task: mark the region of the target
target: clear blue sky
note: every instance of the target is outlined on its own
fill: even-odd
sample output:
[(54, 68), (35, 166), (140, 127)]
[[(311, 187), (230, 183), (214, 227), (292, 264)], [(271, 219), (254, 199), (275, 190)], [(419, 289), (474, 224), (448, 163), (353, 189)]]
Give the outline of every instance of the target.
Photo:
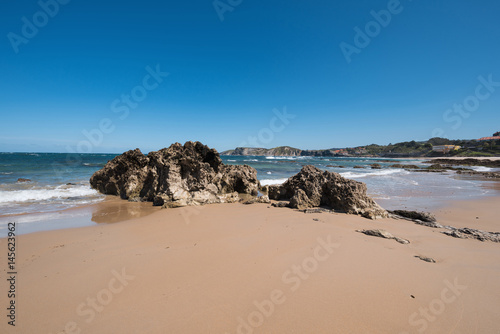
[[(0, 26), (2, 35), (0, 46), (0, 151), (39, 151), (64, 152), (81, 148), (99, 152), (118, 152), (137, 147), (146, 152), (189, 140), (198, 140), (220, 150), (233, 148), (256, 136), (258, 146), (271, 147), (286, 145), (307, 149), (354, 146), (374, 143), (385, 144), (408, 140), (427, 140), (436, 128), (447, 138), (479, 138), (500, 130), (500, 86), (483, 88), (480, 103), (467, 115), (446, 110), (467, 100), (473, 104), (480, 75), (500, 83), (500, 3), (495, 0), (401, 0), (399, 7), (387, 0), (353, 1), (306, 1), (232, 0), (233, 6), (220, 17), (211, 0), (173, 1), (117, 1), (73, 0), (61, 6), (53, 17), (39, 12), (43, 8), (34, 0), (2, 1)], [(149, 78), (147, 96), (125, 115), (122, 94), (140, 93), (147, 66), (154, 69), (158, 64), (161, 72), (169, 73), (158, 86)], [(373, 29), (370, 43), (351, 55), (351, 63), (347, 62), (340, 46), (342, 42), (355, 46), (355, 27), (365, 30), (367, 24)], [(392, 9), (391, 22), (378, 30), (370, 11), (377, 11)], [(108, 119), (113, 130), (96, 136), (91, 146), (81, 131), (98, 131), (102, 119)], [(273, 109), (283, 110), (285, 105), (288, 113), (296, 116), (284, 126), (273, 120)], [(35, 36), (23, 20), (24, 16), (31, 25), (34, 19), (40, 26)]]

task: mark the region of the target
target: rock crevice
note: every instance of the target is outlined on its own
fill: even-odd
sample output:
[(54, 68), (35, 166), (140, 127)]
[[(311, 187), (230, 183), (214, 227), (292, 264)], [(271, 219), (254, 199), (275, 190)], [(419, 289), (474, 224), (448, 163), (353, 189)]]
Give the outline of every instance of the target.
[(357, 214), (372, 219), (388, 217), (388, 213), (366, 194), (367, 189), (365, 183), (347, 179), (336, 173), (327, 171), (323, 171), (311, 165), (303, 166), (301, 171), (281, 185), (270, 186), (268, 190), (270, 199), (277, 200), (290, 200), (289, 207), (296, 208), (302, 210), (314, 207), (326, 206), (332, 209), (350, 214)]
[(216, 203), (235, 202), (239, 200), (238, 193), (257, 195), (260, 186), (255, 169), (246, 165), (240, 166), (224, 165), (217, 151), (199, 142), (187, 142), (183, 145), (176, 143), (166, 148), (145, 155), (138, 149), (128, 151), (108, 162), (103, 169), (96, 172), (90, 179), (90, 183), (93, 188), (104, 194), (114, 195), (130, 200), (150, 201), (157, 206), (173, 207)]

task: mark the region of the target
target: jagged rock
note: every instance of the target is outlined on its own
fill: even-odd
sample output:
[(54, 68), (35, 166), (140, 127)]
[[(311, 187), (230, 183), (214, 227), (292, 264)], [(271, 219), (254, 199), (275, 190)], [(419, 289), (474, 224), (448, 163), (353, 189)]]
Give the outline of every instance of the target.
[(500, 172), (484, 172), (469, 170), (465, 171), (461, 170), (459, 170), (455, 173), (463, 175), (475, 176), (479, 176), (487, 178), (500, 178)]
[(322, 213), (332, 213), (333, 211), (328, 209), (322, 208), (310, 208), (308, 209), (302, 210), (305, 214)]
[(242, 204), (248, 205), (252, 204), (261, 203), (269, 204), (270, 202), (268, 196), (259, 196), (261, 197), (256, 197), (246, 200), (242, 201)]
[(437, 163), (438, 164), (433, 164), (427, 167), (426, 168), (426, 169), (433, 170), (443, 170), (447, 168), (443, 166), (442, 165)]
[(424, 161), (424, 163), (439, 164), (455, 165), (466, 166), (482, 166), (496, 168), (500, 168), (500, 160), (480, 159), (469, 158), (463, 159), (457, 159), (459, 160), (444, 158), (439, 158), (441, 159), (436, 159), (428, 161)]
[(257, 195), (260, 184), (257, 178), (256, 170), (249, 166), (224, 165), (217, 151), (197, 142), (186, 142), (184, 146), (176, 143), (167, 148), (155, 152), (151, 152), (146, 156), (138, 149), (128, 151), (110, 161), (100, 170), (93, 175), (90, 180), (91, 186), (103, 194), (116, 195), (124, 199), (135, 199), (143, 201), (151, 201), (154, 205), (171, 208), (192, 205), (201, 205), (205, 204), (235, 202), (239, 200), (237, 193)]
[(278, 201), (280, 202), (275, 202), (271, 204), (274, 207), (281, 207), (279, 208), (285, 207), (289, 207), (289, 202), (285, 201)]
[(383, 209), (372, 199), (366, 195), (366, 186), (364, 183), (344, 178), (339, 174), (333, 172), (325, 171), (324, 172), (313, 166), (308, 165), (303, 167), (299, 173), (289, 179), (282, 185), (269, 187), (269, 198), (276, 200), (290, 200), (290, 207), (304, 209), (314, 207), (326, 206), (332, 209), (352, 214), (357, 214), (372, 219), (387, 217), (387, 212)]
[(376, 163), (370, 165), (372, 169), (381, 169), (382, 167), (380, 164)]
[(419, 220), (423, 222), (436, 222), (436, 218), (430, 213), (426, 212), (413, 211), (401, 210), (393, 210), (395, 211), (390, 211), (390, 212), (399, 216), (413, 220)]
[(296, 209), (302, 210), (316, 206), (312, 201), (310, 201), (306, 193), (301, 189), (297, 189), (297, 190), (290, 200), (289, 206), (293, 208), (298, 208)]
[(435, 263), (437, 262), (433, 259), (432, 258), (418, 255), (415, 256), (415, 257), (423, 261), (431, 263)]
[(444, 226), (436, 222), (431, 222), (419, 221), (415, 221), (416, 224), (421, 225), (428, 227), (435, 228), (443, 228)]
[(375, 229), (371, 230), (356, 230), (356, 232), (362, 233), (366, 235), (378, 237), (388, 239), (392, 239), (402, 244), (408, 244), (411, 242), (408, 240), (393, 236), (392, 234), (384, 230), (380, 229)]
[(487, 232), (480, 230), (468, 228), (459, 228), (459, 229), (452, 227), (447, 227), (450, 231), (443, 231), (442, 233), (456, 238), (465, 239), (475, 239), (481, 241), (490, 241), (500, 243), (500, 232)]
[(19, 178), (18, 177), (17, 182), (22, 183), (27, 182), (31, 182), (31, 180), (26, 178)]
[(352, 168), (359, 169), (363, 169), (366, 167), (357, 165)]
[(420, 167), (416, 165), (397, 164), (394, 164), (389, 167), (395, 168), (410, 169), (420, 169)]

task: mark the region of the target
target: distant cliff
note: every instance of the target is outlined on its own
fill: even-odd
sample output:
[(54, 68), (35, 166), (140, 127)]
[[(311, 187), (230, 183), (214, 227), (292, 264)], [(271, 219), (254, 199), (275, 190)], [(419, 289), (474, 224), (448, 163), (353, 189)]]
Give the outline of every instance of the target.
[(227, 151), (221, 152), (221, 155), (244, 156), (300, 156), (302, 151), (301, 149), (294, 148), (287, 146), (280, 146), (282, 147), (270, 148), (272, 149), (260, 148), (238, 147), (236, 149)]
[[(303, 150), (287, 146), (283, 146), (269, 149), (263, 148), (259, 148), (239, 147), (235, 149), (222, 152), (221, 155), (244, 156), (311, 156), (322, 157), (345, 156), (386, 157), (390, 158), (415, 157), (450, 156), (500, 156), (500, 140), (496, 137), (481, 138), (485, 140), (468, 139), (470, 140), (452, 140), (444, 138), (432, 138), (426, 141), (412, 141), (386, 145), (378, 145), (374, 144), (349, 148), (335, 148), (320, 150)], [(453, 145), (460, 146), (460, 149), (452, 151), (446, 154), (433, 151), (433, 146), (439, 146), (442, 145)], [(495, 135), (500, 134), (498, 131)]]
[(346, 154), (339, 153), (340, 149), (313, 150), (303, 150), (295, 148), (288, 146), (281, 146), (274, 148), (268, 149), (264, 148), (260, 148), (238, 147), (233, 150), (228, 150), (220, 153), (221, 155), (242, 156), (329, 156), (348, 155)]

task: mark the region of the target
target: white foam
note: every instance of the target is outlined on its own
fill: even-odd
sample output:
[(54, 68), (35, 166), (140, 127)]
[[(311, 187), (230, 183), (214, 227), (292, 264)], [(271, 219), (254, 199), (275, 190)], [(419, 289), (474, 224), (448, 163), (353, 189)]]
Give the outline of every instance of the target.
[(348, 172), (340, 173), (341, 176), (348, 178), (363, 178), (369, 176), (386, 176), (394, 174), (408, 174), (410, 173), (402, 169), (383, 169), (385, 170), (381, 170), (374, 172), (364, 173)]
[(486, 167), (482, 166), (472, 166), (471, 168), (476, 171), (481, 172), (489, 172), (493, 170), (493, 168)]
[(0, 191), (0, 203), (21, 202), (29, 202), (68, 198), (77, 197), (98, 196), (98, 192), (88, 186), (79, 186), (73, 187), (61, 186), (54, 188), (31, 189), (25, 190)]
[(308, 157), (300, 156), (266, 156), (265, 158), (268, 160), (291, 160), (304, 159)]
[(282, 184), (288, 180), (287, 178), (284, 178), (280, 179), (274, 179), (260, 180), (260, 182), (262, 186), (271, 185), (277, 185)]

